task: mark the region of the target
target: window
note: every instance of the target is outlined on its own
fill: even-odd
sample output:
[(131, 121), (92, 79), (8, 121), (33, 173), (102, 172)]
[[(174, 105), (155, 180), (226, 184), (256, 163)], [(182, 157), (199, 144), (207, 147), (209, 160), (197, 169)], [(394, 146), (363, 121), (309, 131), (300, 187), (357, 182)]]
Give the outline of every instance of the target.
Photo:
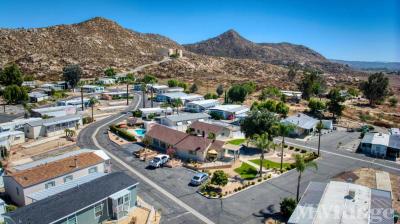
[(89, 174), (93, 173), (97, 173), (97, 167), (91, 167), (93, 168), (89, 168)]
[(123, 203), (123, 197), (119, 197), (121, 198), (118, 198), (118, 205), (122, 205)]
[(73, 176), (71, 175), (67, 175), (69, 176), (66, 176), (62, 179), (64, 179), (64, 183), (68, 182), (69, 181), (73, 180)]
[(51, 182), (47, 182), (45, 185), (46, 190), (47, 189), (51, 187), (54, 187), (55, 185), (55, 181), (50, 181)]
[(67, 224), (77, 224), (77, 218), (74, 214), (74, 216), (68, 217), (67, 220)]
[(129, 194), (128, 194), (124, 196), (124, 202), (126, 202), (124, 203), (129, 202)]
[(16, 192), (18, 196), (19, 194), (19, 189), (20, 188), (16, 187)]
[(95, 215), (96, 218), (102, 216), (103, 214), (103, 204), (100, 204), (96, 205), (94, 209)]

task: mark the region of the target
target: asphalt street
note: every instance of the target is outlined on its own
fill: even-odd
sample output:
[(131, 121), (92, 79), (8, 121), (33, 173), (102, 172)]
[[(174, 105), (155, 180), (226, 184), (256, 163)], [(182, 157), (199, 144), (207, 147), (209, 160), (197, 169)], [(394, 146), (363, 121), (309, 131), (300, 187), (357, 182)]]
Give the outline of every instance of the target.
[[(184, 168), (163, 168), (152, 170), (146, 168), (147, 164), (133, 157), (130, 151), (111, 142), (107, 136), (108, 124), (100, 129), (95, 137), (100, 145), (134, 169), (145, 176), (180, 200), (206, 217), (216, 223), (263, 223), (267, 207), (273, 205), (279, 211), (279, 202), (285, 197), (295, 197), (297, 182), (297, 173), (293, 170), (278, 177), (246, 190), (225, 199), (207, 199), (196, 193), (196, 188), (187, 185), (194, 172)], [(348, 171), (362, 167), (370, 167), (385, 170), (400, 175), (400, 165), (389, 161), (371, 158), (345, 150), (338, 150), (337, 145), (338, 140), (344, 143), (352, 140), (355, 136), (347, 133), (335, 132), (322, 136), (321, 153), (322, 157), (317, 160), (319, 170), (308, 170), (303, 174), (301, 186), (302, 193), (310, 181), (327, 181), (341, 172)], [(201, 220), (169, 198), (145, 182), (133, 173), (126, 171), (140, 182), (139, 196), (162, 212), (161, 223), (204, 223)], [(78, 140), (78, 146), (96, 149), (91, 137), (97, 128), (122, 115), (118, 114), (90, 125), (81, 131)], [(285, 140), (290, 144), (295, 144), (316, 149), (316, 137), (306, 142), (289, 139)], [(126, 168), (113, 160), (114, 170), (126, 170)], [(124, 119), (124, 115), (119, 119)]]

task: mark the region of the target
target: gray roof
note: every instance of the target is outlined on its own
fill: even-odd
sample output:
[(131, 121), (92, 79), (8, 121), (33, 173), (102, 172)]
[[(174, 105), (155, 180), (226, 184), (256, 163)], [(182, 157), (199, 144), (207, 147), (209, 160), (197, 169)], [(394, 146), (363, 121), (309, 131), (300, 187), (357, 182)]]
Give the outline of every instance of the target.
[(191, 120), (202, 119), (206, 119), (210, 117), (210, 115), (205, 113), (179, 113), (181, 114), (170, 115), (165, 118), (168, 119), (174, 122), (177, 122)]
[(81, 115), (77, 115), (73, 114), (75, 115), (69, 115), (58, 117), (51, 118), (47, 119), (40, 120), (29, 122), (27, 124), (33, 127), (40, 126), (45, 125), (43, 126), (47, 126), (51, 125), (65, 122), (70, 121), (78, 120), (81, 119)]
[[(394, 213), (392, 207), (392, 197), (390, 192), (376, 189), (371, 189), (371, 203), (370, 210), (381, 211), (383, 210), (381, 209), (386, 209), (388, 210), (382, 212), (386, 214), (384, 215), (380, 214), (376, 214), (378, 218), (382, 219), (378, 222), (381, 224), (393, 224), (393, 219)], [(373, 221), (377, 217), (371, 217), (373, 214), (370, 215), (370, 223), (374, 223)]]
[(302, 113), (300, 113), (286, 118), (281, 122), (290, 123), (304, 129), (311, 129), (315, 127), (317, 125), (318, 121), (318, 120), (314, 118), (309, 116)]
[(138, 184), (138, 182), (123, 172), (115, 172), (91, 181), (49, 197), (20, 208), (13, 212), (6, 213), (3, 216), (11, 218), (16, 223), (32, 224), (43, 223), (52, 223), (58, 220), (66, 217), (84, 208), (104, 199), (117, 192)]
[(396, 149), (400, 150), (400, 135), (391, 135), (389, 138), (389, 143), (388, 147), (395, 149)]

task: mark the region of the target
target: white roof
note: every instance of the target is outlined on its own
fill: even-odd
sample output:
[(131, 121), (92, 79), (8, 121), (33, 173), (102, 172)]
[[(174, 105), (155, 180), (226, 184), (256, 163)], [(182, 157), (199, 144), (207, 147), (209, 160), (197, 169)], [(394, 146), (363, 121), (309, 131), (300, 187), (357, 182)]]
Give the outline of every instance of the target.
[(40, 108), (32, 109), (32, 111), (39, 113), (43, 113), (57, 111), (61, 111), (69, 109), (73, 109), (76, 107), (69, 105), (65, 106), (56, 106)]
[(199, 100), (190, 102), (187, 104), (191, 104), (200, 106), (205, 107), (213, 105), (213, 106), (220, 103), (219, 102), (219, 101), (215, 99), (208, 99), (206, 100)]
[(391, 134), (392, 135), (400, 135), (400, 129), (398, 128), (390, 128), (389, 131)]
[(196, 94), (188, 94), (185, 96), (179, 97), (183, 100), (187, 100), (198, 99), (204, 99), (202, 95)]
[(23, 125), (29, 122), (33, 121), (42, 120), (42, 118), (29, 118), (27, 119), (16, 119), (12, 121), (3, 123), (0, 124), (0, 127), (5, 127), (12, 126)]
[(20, 131), (8, 131), (4, 132), (0, 132), (0, 139), (1, 139), (6, 137), (7, 138), (10, 136), (24, 135), (24, 132)]
[(217, 110), (229, 112), (239, 114), (239, 113), (243, 113), (249, 111), (249, 108), (241, 105), (227, 104), (225, 105), (219, 105), (209, 109), (212, 110)]
[(102, 86), (92, 85), (83, 85), (82, 88), (104, 88)]
[(318, 120), (314, 118), (309, 116), (302, 113), (298, 113), (298, 114), (288, 117), (281, 121), (284, 123), (289, 123), (297, 126), (304, 129), (309, 129), (313, 128), (317, 125), (318, 121)]
[(163, 108), (157, 107), (153, 107), (155, 108), (139, 108), (139, 110), (143, 113), (147, 114), (148, 113), (155, 113), (159, 112), (158, 113), (166, 111), (168, 112), (172, 111), (172, 108), (171, 107)]
[(366, 133), (362, 140), (361, 139), (361, 143), (367, 143), (375, 145), (381, 145), (388, 146), (389, 144), (390, 135), (382, 133)]
[(27, 94), (30, 96), (28, 97), (42, 97), (49, 96), (47, 94), (40, 92), (31, 92)]

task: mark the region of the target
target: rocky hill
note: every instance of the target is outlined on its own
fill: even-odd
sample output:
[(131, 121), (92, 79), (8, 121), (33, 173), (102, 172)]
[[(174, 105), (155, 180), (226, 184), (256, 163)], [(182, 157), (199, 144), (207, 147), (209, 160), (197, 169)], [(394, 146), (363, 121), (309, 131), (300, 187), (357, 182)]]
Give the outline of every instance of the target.
[(234, 30), (229, 30), (216, 37), (203, 41), (197, 43), (184, 45), (186, 50), (199, 54), (233, 58), (240, 59), (250, 59), (259, 60), (268, 63), (279, 65), (295, 65), (305, 67), (310, 67), (317, 68), (326, 72), (335, 73), (352, 72), (346, 66), (331, 62), (317, 52), (302, 45), (297, 45), (289, 43), (255, 43), (244, 38)]
[(100, 17), (97, 17), (81, 23), (69, 25), (61, 25), (44, 28), (26, 29), (0, 29), (0, 67), (7, 63), (15, 62), (20, 65), (25, 72), (39, 76), (44, 76), (55, 79), (60, 75), (63, 67), (68, 64), (80, 64), (87, 76), (93, 76), (100, 75), (104, 69), (110, 66), (122, 69), (127, 69), (156, 60), (162, 59), (161, 49), (166, 48), (182, 48), (177, 43), (163, 36), (152, 34), (142, 34), (123, 28), (114, 22)]
[[(273, 85), (283, 88), (294, 88), (296, 84), (291, 80), (287, 80), (287, 67), (281, 65), (294, 61), (305, 64), (312, 61), (312, 65), (334, 65), (333, 63), (327, 63), (325, 58), (306, 47), (284, 43), (280, 44), (256, 44), (241, 37), (235, 31), (230, 31), (208, 42), (207, 41), (197, 45), (182, 46), (164, 36), (153, 34), (145, 34), (126, 29), (114, 22), (103, 18), (96, 17), (87, 21), (70, 25), (61, 25), (43, 28), (27, 29), (0, 29), (0, 68), (8, 63), (17, 63), (25, 73), (35, 75), (38, 79), (47, 80), (53, 80), (60, 79), (63, 67), (69, 64), (79, 64), (83, 69), (86, 77), (97, 77), (103, 75), (103, 71), (111, 66), (120, 71), (128, 71), (138, 66), (161, 60), (165, 55), (165, 48), (184, 49), (184, 57), (167, 61), (159, 64), (146, 67), (138, 73), (152, 73), (160, 78), (177, 78), (200, 83), (215, 84), (222, 83), (226, 84), (250, 80), (258, 82), (261, 89), (264, 85)], [(331, 83), (343, 80), (351, 83), (352, 79), (344, 72), (329, 78)]]

